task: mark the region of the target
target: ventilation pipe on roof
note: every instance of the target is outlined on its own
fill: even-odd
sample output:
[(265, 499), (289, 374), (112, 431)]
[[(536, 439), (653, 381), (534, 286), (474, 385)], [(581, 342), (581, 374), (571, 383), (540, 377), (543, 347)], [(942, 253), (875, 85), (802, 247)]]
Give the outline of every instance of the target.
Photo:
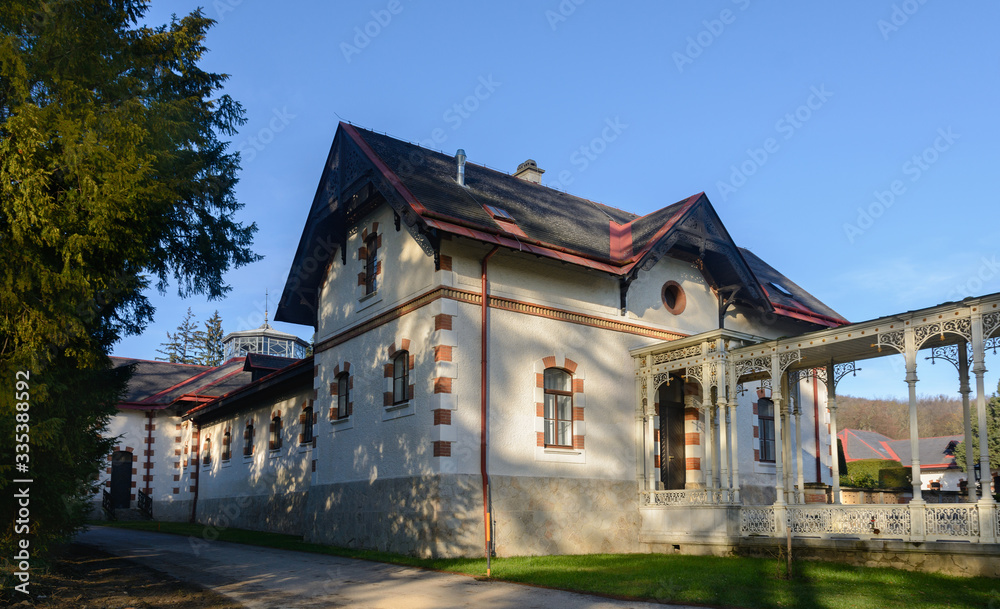
[(458, 149), (455, 158), (457, 162), (457, 181), (460, 186), (465, 186), (465, 173), (466, 155), (464, 149)]

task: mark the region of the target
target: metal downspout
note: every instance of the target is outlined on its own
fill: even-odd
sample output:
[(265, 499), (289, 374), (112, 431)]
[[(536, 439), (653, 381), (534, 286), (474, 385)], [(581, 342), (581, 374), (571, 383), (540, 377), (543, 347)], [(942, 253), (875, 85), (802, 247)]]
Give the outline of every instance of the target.
[(488, 409), (488, 343), (487, 322), (488, 300), (488, 284), (487, 279), (488, 261), (498, 250), (499, 246), (494, 246), (481, 262), (481, 292), (482, 296), (481, 309), (481, 429), (480, 456), (483, 491), (485, 542), (485, 551), (487, 562), (487, 577), (491, 576), (492, 535), (491, 518), (491, 505), (487, 465)]

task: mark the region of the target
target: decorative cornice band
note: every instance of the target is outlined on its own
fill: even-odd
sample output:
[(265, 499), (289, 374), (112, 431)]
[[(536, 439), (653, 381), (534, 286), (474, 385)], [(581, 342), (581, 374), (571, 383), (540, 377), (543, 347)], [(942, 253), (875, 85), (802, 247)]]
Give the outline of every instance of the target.
[[(623, 322), (495, 296), (490, 296), (488, 305), (492, 308), (535, 316), (618, 332), (631, 334), (668, 341), (686, 337), (686, 335), (631, 323)], [(318, 353), (339, 345), (378, 327), (386, 324), (442, 298), (479, 306), (483, 300), (481, 294), (447, 287), (440, 287), (429, 291), (352, 328), (324, 340), (315, 345), (314, 351)]]

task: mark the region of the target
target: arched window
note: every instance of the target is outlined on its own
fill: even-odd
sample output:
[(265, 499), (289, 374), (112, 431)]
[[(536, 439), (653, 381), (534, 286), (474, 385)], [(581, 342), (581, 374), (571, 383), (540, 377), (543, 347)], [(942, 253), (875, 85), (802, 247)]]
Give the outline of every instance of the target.
[(337, 419), (345, 418), (350, 415), (349, 408), (350, 398), (349, 391), (350, 393), (349, 373), (343, 372), (337, 378)]
[(409, 399), (408, 391), (409, 383), (409, 352), (404, 350), (398, 352), (393, 359), (393, 403), (397, 404), (405, 402)]
[(253, 456), (254, 440), (255, 438), (253, 421), (248, 419), (244, 433), (244, 441), (243, 456)]
[(202, 461), (205, 466), (211, 463), (211, 437), (206, 437), (203, 444), (202, 451)]
[(274, 414), (271, 421), (269, 431), (269, 450), (277, 450), (281, 448), (282, 444), (281, 431), (282, 423), (280, 414)]
[(222, 453), (221, 457), (223, 461), (229, 461), (231, 458), (231, 430), (227, 427), (224, 432), (222, 442)]
[(557, 368), (547, 368), (544, 372), (544, 398), (545, 436), (544, 441), (546, 446), (572, 447), (573, 441), (572, 430), (573, 426), (572, 417), (573, 411), (572, 376), (564, 370)]
[(775, 462), (775, 448), (774, 405), (771, 399), (765, 398), (761, 398), (758, 402), (759, 434), (760, 448), (759, 456), (761, 462)]
[(377, 288), (376, 278), (378, 270), (378, 257), (377, 253), (378, 245), (378, 239), (376, 234), (372, 234), (366, 241), (365, 272), (365, 294), (371, 294), (375, 292)]
[(310, 444), (313, 440), (313, 428), (314, 422), (313, 409), (311, 405), (307, 405), (300, 415), (299, 421), (301, 426), (301, 431), (299, 435), (299, 444)]

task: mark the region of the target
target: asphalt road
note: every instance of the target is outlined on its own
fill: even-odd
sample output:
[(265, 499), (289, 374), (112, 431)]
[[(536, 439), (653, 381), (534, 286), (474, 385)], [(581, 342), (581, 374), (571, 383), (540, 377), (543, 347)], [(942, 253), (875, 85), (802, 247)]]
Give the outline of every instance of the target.
[(500, 582), (480, 581), (471, 577), (345, 558), (219, 542), (206, 543), (186, 537), (103, 527), (94, 527), (78, 535), (77, 541), (132, 560), (182, 580), (195, 583), (223, 594), (253, 609), (304, 609), (342, 607), (373, 609), (474, 608), (521, 609), (561, 607), (588, 609), (661, 609), (682, 606), (611, 600), (593, 596)]

